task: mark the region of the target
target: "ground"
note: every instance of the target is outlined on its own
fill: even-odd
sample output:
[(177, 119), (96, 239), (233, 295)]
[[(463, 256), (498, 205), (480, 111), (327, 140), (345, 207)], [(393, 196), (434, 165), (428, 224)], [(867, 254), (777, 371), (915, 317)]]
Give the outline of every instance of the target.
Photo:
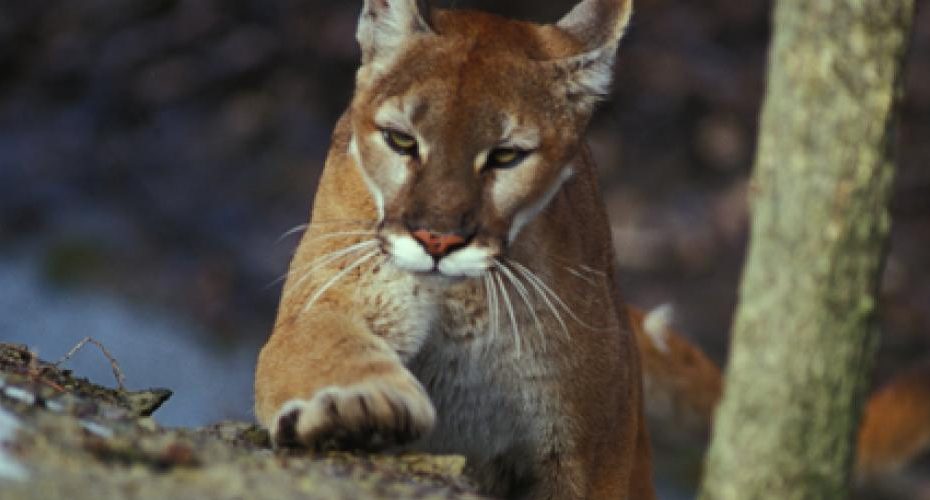
[(0, 498), (53, 500), (61, 498), (71, 500), (110, 498), (137, 499), (189, 498), (206, 499), (248, 498), (355, 499), (465, 499), (480, 498), (462, 474), (466, 462), (463, 457), (418, 455), (378, 456), (342, 453), (319, 455), (271, 450), (266, 432), (247, 422), (225, 422), (202, 428), (161, 428), (150, 415), (171, 395), (163, 389), (134, 392), (97, 386), (36, 357), (24, 347), (0, 343)]

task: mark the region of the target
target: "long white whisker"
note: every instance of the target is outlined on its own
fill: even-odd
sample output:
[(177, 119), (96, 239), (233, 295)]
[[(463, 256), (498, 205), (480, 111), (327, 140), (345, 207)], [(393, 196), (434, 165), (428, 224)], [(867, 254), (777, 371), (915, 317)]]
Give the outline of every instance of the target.
[(297, 287), (310, 277), (313, 272), (343, 257), (351, 254), (379, 244), (378, 240), (366, 240), (332, 252), (319, 256), (312, 261), (296, 269), (289, 272), (288, 276), (297, 273), (304, 273), (302, 277), (293, 285)]
[(353, 236), (372, 236), (376, 234), (376, 230), (370, 230), (346, 231), (325, 233), (318, 235), (311, 236), (308, 241), (313, 241), (330, 239)]
[(290, 272), (286, 272), (281, 275), (270, 282), (263, 287), (262, 290), (265, 291), (284, 281), (291, 273)]
[(586, 328), (595, 330), (599, 328), (592, 326), (583, 320), (572, 310), (568, 306), (561, 297), (550, 288), (545, 282), (529, 269), (517, 262), (513, 263), (523, 269), (528, 279), (536, 283), (553, 299), (554, 299), (569, 316), (578, 323)]
[[(546, 257), (554, 262), (562, 264), (567, 269), (571, 269), (573, 265), (573, 262), (566, 258), (557, 256), (552, 254), (547, 254)], [(606, 276), (606, 273), (586, 265), (581, 264), (576, 266), (578, 271), (582, 271), (589, 274), (603, 277)]]
[(309, 311), (315, 303), (326, 291), (350, 272), (375, 256), (381, 251), (376, 249), (365, 254), (360, 258), (350, 264), (344, 269), (338, 273), (317, 289), (317, 290), (308, 300), (304, 307), (304, 312)]
[(520, 264), (515, 262), (511, 262), (516, 266), (515, 270), (523, 275), (545, 303), (551, 313), (560, 325), (563, 332), (566, 337), (570, 336), (567, 326), (557, 308), (553, 303), (548, 296), (536, 282), (527, 275), (528, 269)]
[(597, 275), (600, 276), (606, 276), (606, 273), (603, 272), (586, 265), (578, 265), (579, 269), (580, 269), (591, 274)]
[(490, 286), (492, 299), (491, 322), (493, 329), (493, 335), (498, 336), (500, 333), (500, 299), (499, 294), (495, 280), (493, 278), (493, 269), (485, 275)]
[[(329, 263), (333, 260), (350, 253), (354, 250), (359, 250), (372, 245), (378, 240), (367, 240), (352, 246), (355, 247), (365, 244), (359, 248), (352, 248), (350, 247), (337, 250), (323, 255), (316, 258), (312, 261), (290, 270), (284, 273), (266, 285), (263, 289), (267, 289), (281, 282), (287, 278), (293, 275), (304, 272), (309, 273), (314, 271), (320, 267)], [(296, 284), (298, 285), (306, 279), (306, 274)], [(323, 262), (324, 258), (327, 261)]]
[(492, 331), (493, 320), (492, 297), (492, 292), (490, 276), (487, 272), (482, 277), (482, 282), (484, 286), (486, 299), (486, 316), (487, 328), (492, 335), (496, 332)]
[(309, 224), (305, 223), (297, 225), (283, 233), (275, 242), (277, 244), (279, 243), (288, 237), (294, 234), (301, 232), (305, 230), (309, 227)]
[(593, 286), (597, 286), (597, 282), (589, 276), (586, 276), (580, 272), (576, 270), (571, 267), (565, 266), (564, 269), (571, 274), (581, 280)]
[(501, 331), (501, 299), (500, 294), (497, 289), (497, 283), (491, 277), (490, 271), (488, 274), (488, 280), (491, 284), (491, 292), (494, 297), (494, 335), (500, 335)]
[(519, 330), (519, 327), (513, 307), (509, 294), (499, 274), (494, 274), (497, 283), (501, 293), (511, 321), (511, 325), (513, 329), (514, 341), (518, 357), (521, 355), (522, 347)]
[(506, 265), (506, 262), (502, 264), (495, 261), (495, 267), (501, 270), (514, 286), (532, 317), (535, 323), (538, 332), (542, 341), (545, 341), (544, 331), (533, 304), (531, 303), (528, 291), (523, 284)]
[(316, 226), (342, 224), (351, 225), (353, 224), (358, 225), (370, 225), (371, 229), (377, 225), (379, 221), (372, 219), (330, 219), (328, 220), (311, 220), (310, 225)]

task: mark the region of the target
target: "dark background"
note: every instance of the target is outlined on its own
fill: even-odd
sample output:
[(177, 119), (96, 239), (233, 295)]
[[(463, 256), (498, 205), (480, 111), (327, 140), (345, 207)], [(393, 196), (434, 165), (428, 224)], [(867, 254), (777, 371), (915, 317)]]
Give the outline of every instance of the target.
[[(353, 32), (361, 2), (293, 0), (5, 0), (0, 3), (0, 340), (28, 343), (46, 358), (58, 358), (85, 335), (101, 339), (120, 361), (132, 386), (167, 385), (178, 392), (159, 417), (167, 424), (192, 425), (222, 418), (250, 418), (252, 368), (255, 354), (271, 328), (282, 275), (298, 237), (279, 237), (306, 220), (333, 123), (349, 101), (358, 54)], [(669, 302), (677, 308), (676, 325), (722, 363), (747, 236), (746, 185), (752, 162), (770, 30), (770, 2), (758, 0), (638, 0), (632, 26), (621, 48), (614, 97), (597, 114), (589, 135), (602, 172), (627, 299), (646, 308)], [(930, 23), (930, 9), (921, 2), (907, 68), (898, 135), (899, 172), (893, 200), (894, 232), (881, 293), (882, 348), (876, 381), (930, 354)], [(545, 22), (555, 21), (573, 5), (571, 0), (487, 2), (440, 2)], [(108, 377), (109, 365), (95, 353), (80, 352), (70, 366), (95, 378)]]

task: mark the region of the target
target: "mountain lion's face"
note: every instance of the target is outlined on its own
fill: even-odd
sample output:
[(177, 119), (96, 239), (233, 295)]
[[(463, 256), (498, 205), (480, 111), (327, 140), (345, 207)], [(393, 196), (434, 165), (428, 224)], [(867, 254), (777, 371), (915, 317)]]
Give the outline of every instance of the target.
[[(591, 110), (582, 97), (569, 93), (571, 70), (552, 62), (538, 32), (546, 28), (488, 17), (484, 25), (452, 29), (437, 21), (436, 32), (410, 37), (403, 50), (387, 61), (378, 59), (362, 67), (352, 111), (353, 137), (349, 150), (363, 173), (379, 210), (381, 246), (397, 267), (416, 273), (434, 273), (451, 277), (480, 276), (495, 265), (495, 259), (517, 240), (521, 230), (546, 206), (572, 172), (570, 162), (580, 143), (576, 131), (583, 130)], [(510, 30), (513, 45), (501, 43), (500, 34), (493, 44), (482, 42), (481, 30)], [(547, 36), (554, 36), (550, 27)]]

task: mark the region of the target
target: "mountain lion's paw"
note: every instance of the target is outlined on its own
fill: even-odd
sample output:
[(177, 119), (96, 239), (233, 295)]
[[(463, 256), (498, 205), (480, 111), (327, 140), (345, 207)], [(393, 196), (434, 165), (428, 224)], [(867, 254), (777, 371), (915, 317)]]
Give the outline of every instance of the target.
[(400, 384), (394, 384), (378, 381), (369, 382), (343, 387), (330, 386), (320, 390), (308, 400), (294, 399), (284, 404), (276, 416), (270, 430), (273, 441), (277, 447), (305, 447), (319, 451), (340, 450), (379, 450), (392, 446), (411, 442), (431, 431), (435, 420), (435, 410), (427, 395), (417, 381), (411, 380)]

